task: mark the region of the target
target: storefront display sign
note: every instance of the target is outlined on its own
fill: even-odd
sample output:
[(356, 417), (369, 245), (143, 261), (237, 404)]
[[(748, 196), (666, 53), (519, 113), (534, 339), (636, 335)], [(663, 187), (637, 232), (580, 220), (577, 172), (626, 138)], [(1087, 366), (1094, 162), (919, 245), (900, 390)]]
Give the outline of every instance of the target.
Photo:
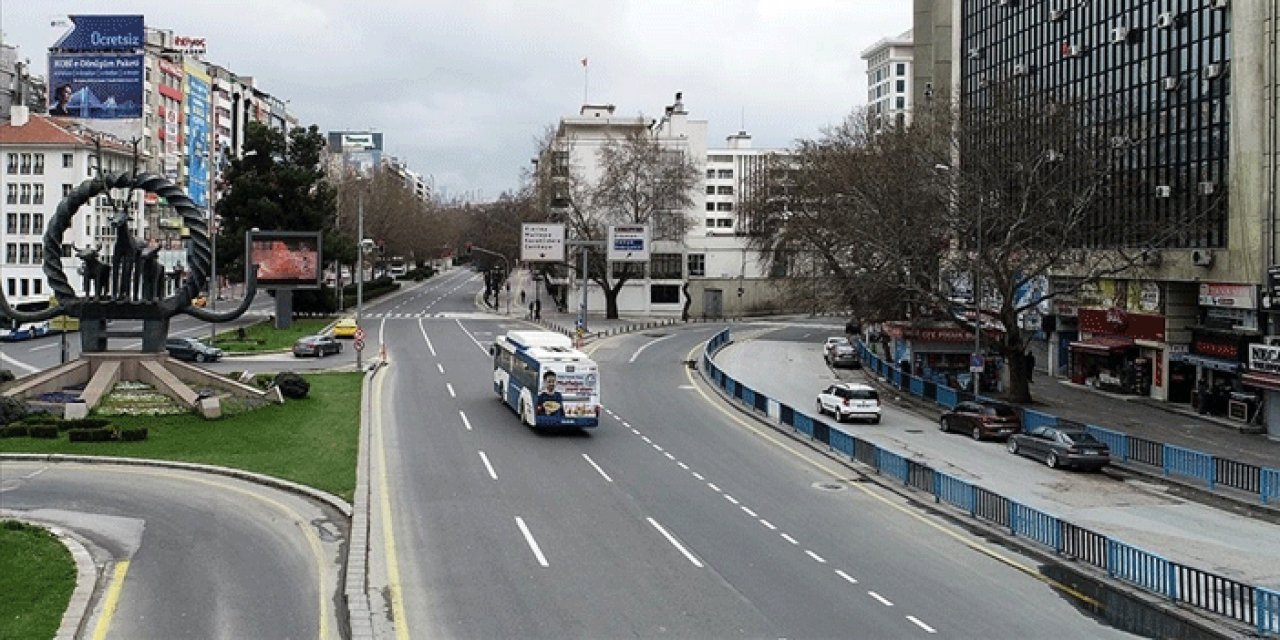
[(1256, 308), (1255, 289), (1253, 285), (1215, 283), (1201, 283), (1199, 289), (1199, 305), (1205, 306), (1252, 310)]
[(1261, 344), (1251, 344), (1249, 347), (1249, 367), (1251, 371), (1280, 374), (1280, 347)]

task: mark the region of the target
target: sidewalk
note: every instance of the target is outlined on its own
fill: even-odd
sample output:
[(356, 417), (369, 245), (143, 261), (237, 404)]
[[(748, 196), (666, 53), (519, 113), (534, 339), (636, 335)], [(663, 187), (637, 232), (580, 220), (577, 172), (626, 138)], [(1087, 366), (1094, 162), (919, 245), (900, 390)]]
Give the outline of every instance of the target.
[(1280, 442), (1269, 439), (1265, 434), (1244, 434), (1237, 429), (1243, 424), (1222, 418), (1200, 415), (1185, 406), (1150, 399), (1109, 393), (1072, 383), (1065, 379), (1036, 375), (1031, 388), (1033, 403), (1026, 408), (1074, 421), (1122, 432), (1132, 436), (1192, 449), (1217, 456), (1259, 466), (1280, 467)]
[[(550, 330), (572, 335), (578, 319), (578, 308), (571, 307), (562, 312), (556, 309), (553, 301), (544, 287), (533, 281), (527, 269), (520, 268), (513, 271), (510, 280), (511, 301), (509, 314), (503, 297), (498, 309), (484, 305), (481, 296), (477, 294), (477, 303), (480, 308), (516, 319), (523, 319), (540, 324)], [(601, 311), (589, 311), (587, 319), (587, 329), (583, 344), (588, 344), (600, 338), (617, 333), (654, 327), (679, 322), (679, 317), (648, 317), (628, 316), (608, 320)], [(541, 303), (540, 322), (531, 319), (529, 304), (540, 298)], [(521, 305), (521, 292), (524, 296)]]

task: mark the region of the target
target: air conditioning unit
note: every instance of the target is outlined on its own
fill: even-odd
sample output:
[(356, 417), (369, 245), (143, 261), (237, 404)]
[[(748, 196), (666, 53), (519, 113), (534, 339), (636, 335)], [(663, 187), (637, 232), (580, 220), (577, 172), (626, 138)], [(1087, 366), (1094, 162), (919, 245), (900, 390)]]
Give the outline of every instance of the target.
[(1128, 27), (1121, 26), (1119, 27), (1113, 27), (1111, 31), (1111, 41), (1114, 43), (1125, 43), (1128, 39), (1131, 29)]
[(1052, 163), (1057, 162), (1063, 159), (1063, 154), (1056, 150), (1051, 149), (1046, 152), (1046, 162)]
[(1027, 64), (1019, 63), (1013, 66), (1013, 74), (1019, 76), (1024, 76), (1029, 74), (1029, 67)]
[(1143, 266), (1151, 267), (1155, 267), (1160, 265), (1162, 261), (1162, 256), (1160, 252), (1152, 250), (1146, 250), (1141, 253), (1139, 260)]
[(1229, 0), (1209, 0), (1208, 5), (1211, 9), (1227, 9), (1229, 5)]
[(1155, 193), (1156, 197), (1161, 198), (1166, 198), (1171, 197), (1172, 193), (1171, 187), (1167, 185), (1160, 185), (1155, 188)]
[(1064, 48), (1064, 52), (1067, 57), (1079, 57), (1083, 55), (1087, 52), (1087, 48), (1085, 46), (1077, 44), (1071, 44)]
[(1216, 183), (1212, 181), (1203, 181), (1198, 184), (1198, 192), (1202, 195), (1212, 195), (1216, 189)]
[(1178, 89), (1180, 81), (1177, 77), (1166, 77), (1162, 79), (1162, 86), (1165, 91), (1174, 91)]
[(981, 59), (983, 56), (983, 49), (975, 47), (968, 50), (968, 59)]
[(988, 87), (990, 83), (989, 78), (985, 75), (981, 75), (978, 79), (978, 85), (983, 88)]
[(1112, 147), (1118, 149), (1127, 147), (1131, 141), (1127, 136), (1119, 135), (1110, 137), (1110, 143)]
[(1194, 265), (1204, 267), (1208, 267), (1212, 265), (1214, 260), (1214, 255), (1213, 251), (1204, 249), (1196, 249), (1191, 252), (1191, 260)]
[(1004, 7), (1011, 7), (1018, 6), (1020, 0), (999, 0), (998, 5)]
[(1167, 13), (1162, 13), (1157, 16), (1156, 25), (1157, 27), (1166, 29), (1174, 27), (1176, 22), (1175, 14), (1171, 12), (1165, 12)]
[(1065, 11), (1061, 9), (1051, 9), (1049, 15), (1049, 19), (1056, 22), (1062, 20), (1065, 16)]
[(1203, 68), (1202, 76), (1207, 79), (1216, 78), (1220, 76), (1222, 72), (1222, 63), (1210, 63)]

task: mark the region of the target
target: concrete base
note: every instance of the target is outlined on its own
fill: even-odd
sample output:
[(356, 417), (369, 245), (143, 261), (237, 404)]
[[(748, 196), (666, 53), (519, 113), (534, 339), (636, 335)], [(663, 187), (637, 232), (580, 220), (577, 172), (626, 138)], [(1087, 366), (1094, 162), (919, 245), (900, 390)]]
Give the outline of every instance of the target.
[[(164, 353), (114, 352), (83, 353), (80, 359), (40, 373), (4, 391), (6, 396), (26, 399), (74, 385), (86, 384), (78, 402), (67, 403), (64, 408), (64, 419), (85, 418), (119, 381), (136, 381), (150, 385), (182, 405), (194, 410), (207, 419), (221, 418), (221, 395), (228, 395), (283, 404), (284, 400), (278, 389), (263, 391), (190, 364), (170, 358)], [(192, 386), (214, 388), (220, 395), (202, 397)]]

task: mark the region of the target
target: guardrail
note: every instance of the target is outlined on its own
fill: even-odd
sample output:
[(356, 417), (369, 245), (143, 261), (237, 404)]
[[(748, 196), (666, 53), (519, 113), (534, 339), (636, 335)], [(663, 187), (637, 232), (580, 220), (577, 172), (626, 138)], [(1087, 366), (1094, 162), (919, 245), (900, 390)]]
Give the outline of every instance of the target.
[[(701, 359), (701, 371), (735, 401), (803, 434), (905, 486), (931, 494), (936, 503), (945, 503), (971, 516), (1003, 528), (1054, 553), (1093, 566), (1113, 578), (1177, 602), (1256, 627), (1259, 633), (1280, 636), (1280, 593), (1178, 563), (1049, 514), (876, 445), (744, 385), (717, 367), (712, 357), (730, 341), (730, 329), (724, 329), (709, 341)], [(1143, 444), (1144, 457), (1157, 457), (1162, 465), (1169, 460), (1169, 472), (1186, 475), (1219, 473), (1215, 466), (1196, 456), (1194, 451), (1163, 445), (1152, 450)], [(1280, 495), (1280, 473), (1273, 469), (1260, 470), (1260, 489), (1266, 499)], [(969, 395), (938, 385), (936, 395), (938, 405)], [(1090, 432), (1118, 443), (1123, 434), (1089, 425)], [(1057, 417), (1038, 413), (1031, 419), (1057, 423)], [(880, 372), (882, 363), (866, 361), (867, 366)], [(1118, 449), (1127, 456), (1129, 438)], [(1233, 470), (1232, 474), (1249, 472)]]
[[(1113, 459), (1128, 463), (1138, 463), (1160, 469), (1165, 476), (1180, 476), (1197, 480), (1210, 490), (1223, 486), (1257, 495), (1264, 506), (1280, 496), (1280, 469), (1259, 466), (1221, 457), (1174, 445), (1150, 440), (1094, 425), (1084, 425), (1085, 429), (1108, 446)], [(873, 354), (865, 345), (859, 344), (858, 350), (865, 367), (877, 372), (895, 387), (901, 388), (902, 372)], [(974, 398), (974, 394), (938, 385), (934, 390), (933, 402), (944, 408), (952, 408), (960, 401)], [(1024, 432), (1041, 426), (1058, 426), (1062, 419), (1054, 415), (1024, 408), (1021, 412)], [(922, 384), (917, 392), (916, 378), (911, 378), (909, 392), (918, 397), (928, 400)]]

